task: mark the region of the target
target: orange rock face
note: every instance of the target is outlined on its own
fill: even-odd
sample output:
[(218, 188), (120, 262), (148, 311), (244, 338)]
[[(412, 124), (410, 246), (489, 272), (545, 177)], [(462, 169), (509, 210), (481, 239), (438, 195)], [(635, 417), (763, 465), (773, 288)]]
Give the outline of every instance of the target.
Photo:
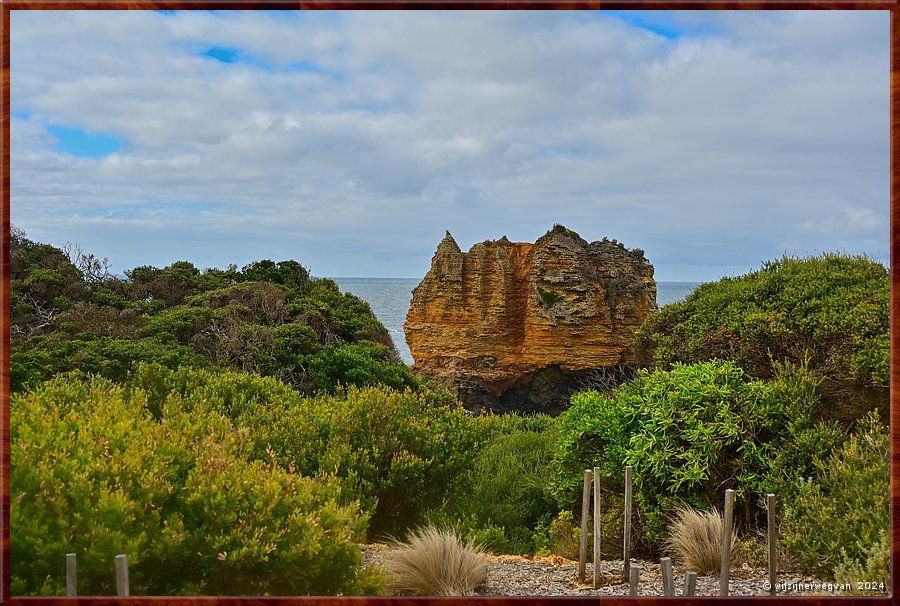
[[(524, 384), (549, 368), (564, 378), (580, 371), (634, 363), (634, 333), (649, 313), (656, 310), (656, 289), (652, 266), (639, 250), (630, 251), (614, 241), (587, 242), (574, 233), (558, 225), (534, 243), (513, 243), (505, 238), (476, 244), (464, 254), (449, 233), (439, 244), (429, 271), (415, 290), (405, 324), (406, 339), (415, 362), (415, 370), (454, 390), (467, 406), (490, 405), (514, 386)], [(477, 392), (487, 397), (478, 402)]]

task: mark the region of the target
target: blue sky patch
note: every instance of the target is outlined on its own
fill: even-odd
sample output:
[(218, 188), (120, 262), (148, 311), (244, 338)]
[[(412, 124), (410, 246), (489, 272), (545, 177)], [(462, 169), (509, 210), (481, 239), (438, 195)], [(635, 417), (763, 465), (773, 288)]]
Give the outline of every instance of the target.
[(72, 156), (98, 158), (117, 152), (124, 146), (125, 141), (115, 136), (103, 133), (91, 133), (79, 128), (73, 128), (56, 125), (47, 125), (46, 130), (58, 140), (57, 150)]
[(223, 47), (215, 46), (202, 53), (202, 56), (214, 59), (224, 63), (235, 63), (238, 61), (240, 53), (239, 49), (230, 47)]
[(10, 113), (11, 117), (19, 119), (26, 120), (30, 118), (30, 112), (22, 110), (17, 111), (11, 111)]
[(280, 65), (271, 61), (265, 60), (248, 53), (241, 48), (221, 46), (213, 46), (202, 52), (198, 53), (201, 57), (213, 59), (222, 63), (248, 65), (269, 73), (310, 73), (325, 76), (337, 81), (344, 81), (345, 75), (337, 71), (330, 70), (310, 61), (303, 60)]
[(677, 28), (674, 24), (652, 19), (636, 11), (616, 10), (604, 10), (600, 13), (615, 17), (633, 27), (641, 28), (671, 40), (677, 39), (686, 33)]

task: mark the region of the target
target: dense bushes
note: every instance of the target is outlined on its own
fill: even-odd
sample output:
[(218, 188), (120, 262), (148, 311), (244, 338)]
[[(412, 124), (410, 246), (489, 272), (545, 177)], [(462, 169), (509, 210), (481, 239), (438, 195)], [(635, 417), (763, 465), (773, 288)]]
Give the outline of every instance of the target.
[(183, 346), (161, 343), (154, 339), (116, 339), (85, 333), (70, 337), (54, 334), (33, 337), (23, 345), (12, 349), (10, 357), (10, 372), (11, 392), (19, 391), (29, 387), (34, 387), (58, 374), (77, 370), (117, 381), (123, 381), (135, 364), (139, 362), (154, 362), (170, 368), (185, 366), (207, 367), (210, 363), (190, 349)]
[(809, 368), (819, 381), (818, 393), (824, 404), (823, 413), (829, 418), (848, 423), (863, 416), (867, 410), (878, 408), (885, 419), (888, 406), (889, 339), (889, 276), (884, 266), (867, 258), (828, 254), (821, 257), (799, 259), (787, 257), (767, 263), (761, 269), (742, 276), (724, 278), (717, 282), (703, 284), (683, 302), (669, 305), (647, 321), (639, 333), (637, 352), (644, 364), (667, 368), (676, 362), (691, 363), (718, 358), (731, 360), (755, 377), (768, 378), (774, 375), (772, 360), (808, 361)]
[(889, 531), (889, 477), (890, 437), (887, 428), (879, 423), (877, 417), (869, 415), (858, 423), (856, 431), (840, 449), (830, 455), (816, 457), (821, 473), (811, 476), (798, 472), (794, 478), (796, 490), (786, 502), (782, 530), (783, 539), (788, 555), (796, 559), (804, 570), (828, 576), (837, 571), (849, 576), (855, 570), (874, 574), (857, 580), (873, 581), (886, 579), (889, 575), (889, 560), (884, 558), (884, 543)]
[(156, 365), (140, 365), (128, 385), (149, 394), (149, 406), (164, 418), (173, 411), (189, 412), (203, 406), (227, 417), (238, 427), (247, 429), (248, 453), (251, 459), (266, 460), (273, 456), (284, 469), (293, 469), (307, 476), (325, 475), (337, 478), (345, 498), (359, 501), (363, 509), (371, 515), (370, 534), (375, 535), (394, 533), (416, 524), (427, 508), (439, 506), (445, 496), (447, 483), (470, 467), (479, 435), (470, 429), (473, 422), (457, 404), (452, 405), (427, 392), (394, 391), (386, 387), (360, 388), (350, 387), (332, 396), (306, 397), (274, 379), (227, 371), (207, 371), (185, 368), (173, 372)]
[(387, 332), (366, 303), (350, 293), (342, 293), (332, 280), (311, 278), (307, 269), (295, 261), (260, 261), (238, 268), (200, 270), (187, 261), (178, 261), (163, 269), (144, 265), (125, 272), (126, 280), (107, 273), (106, 262), (88, 255), (32, 242), (14, 228), (11, 243), (11, 325), (13, 366), (12, 389), (17, 391), (37, 384), (60, 372), (79, 369), (120, 381), (136, 361), (155, 359), (167, 365), (215, 366), (275, 377), (306, 393), (331, 392), (341, 385), (387, 385), (399, 389), (420, 387), (420, 382), (401, 361)]
[(556, 420), (544, 415), (522, 417), (507, 415), (502, 417), (486, 416), (474, 419), (474, 429), (480, 436), (479, 442), (484, 445), (474, 454), (474, 461), (468, 469), (453, 480), (450, 492), (453, 497), (440, 511), (431, 512), (429, 517), (439, 525), (452, 525), (462, 534), (476, 541), (484, 547), (497, 553), (534, 553), (548, 548), (547, 527), (558, 509), (549, 487), (550, 465), (556, 440)]
[(583, 469), (599, 466), (605, 490), (622, 493), (625, 464), (635, 467), (635, 500), (644, 548), (654, 549), (665, 537), (666, 520), (684, 503), (704, 509), (719, 502), (725, 488), (735, 488), (747, 525), (756, 521), (755, 501), (747, 497), (784, 485), (783, 477), (812, 473), (810, 455), (831, 449), (842, 437), (839, 431), (809, 422), (815, 402), (814, 384), (798, 367), (782, 366), (775, 382), (755, 381), (731, 362), (713, 361), (689, 366), (677, 364), (669, 371), (641, 371), (634, 382), (619, 387), (610, 398), (593, 391), (574, 395), (571, 408), (561, 417), (559, 445), (554, 463), (555, 490), (563, 507), (574, 507), (579, 499)]
[(370, 578), (359, 574), (360, 555), (354, 542), (366, 527), (354, 503), (342, 503), (335, 483), (307, 478), (283, 469), (271, 460), (248, 461), (247, 430), (235, 430), (226, 418), (198, 402), (190, 411), (168, 409), (162, 422), (154, 421), (148, 411), (147, 396), (138, 389), (127, 390), (101, 379), (57, 378), (27, 395), (14, 395), (11, 404), (11, 522), (16, 531), (11, 536), (12, 591), (16, 594), (65, 593), (65, 553), (77, 553), (79, 594), (112, 594), (112, 564), (115, 554), (128, 553), (133, 594), (294, 594), (374, 591)]

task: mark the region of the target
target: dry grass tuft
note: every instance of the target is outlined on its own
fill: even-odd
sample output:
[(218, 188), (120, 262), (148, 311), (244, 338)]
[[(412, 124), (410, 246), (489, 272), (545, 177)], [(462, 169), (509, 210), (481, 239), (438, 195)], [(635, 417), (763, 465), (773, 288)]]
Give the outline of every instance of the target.
[(391, 577), (386, 587), (396, 593), (404, 595), (418, 595), (463, 596), (474, 595), (474, 589), (486, 582), (489, 564), (482, 551), (471, 542), (464, 546), (453, 530), (440, 530), (432, 526), (417, 529), (405, 543), (395, 541), (391, 555), (387, 556), (386, 563)]
[[(694, 570), (700, 575), (720, 572), (724, 532), (724, 520), (715, 507), (710, 512), (701, 512), (689, 507), (678, 509), (675, 520), (670, 530), (670, 536), (664, 545), (665, 549), (673, 555), (675, 560), (688, 570)], [(731, 561), (736, 563), (740, 550), (740, 543), (735, 533), (731, 534)]]

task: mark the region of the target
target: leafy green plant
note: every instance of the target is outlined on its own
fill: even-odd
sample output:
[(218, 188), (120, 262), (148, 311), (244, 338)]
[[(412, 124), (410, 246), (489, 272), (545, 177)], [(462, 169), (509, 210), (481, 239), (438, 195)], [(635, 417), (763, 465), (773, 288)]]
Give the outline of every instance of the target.
[(889, 472), (890, 440), (889, 433), (873, 412), (860, 421), (855, 432), (839, 450), (820, 458), (821, 475), (796, 475), (797, 491), (785, 502), (781, 533), (787, 555), (798, 561), (801, 566), (817, 574), (833, 578), (839, 565), (844, 573), (869, 567), (869, 559), (877, 569), (878, 542), (884, 540), (889, 527)]
[(495, 435), (478, 452), (470, 469), (454, 481), (452, 492), (457, 498), (443, 506), (440, 516), (430, 516), (444, 523), (451, 523), (464, 535), (471, 536), (494, 553), (534, 553), (539, 546), (535, 544), (535, 529), (542, 520), (549, 520), (557, 511), (556, 501), (549, 492), (548, 480), (553, 449), (556, 438), (552, 425), (544, 432), (520, 430)]
[(167, 407), (160, 422), (151, 417), (146, 393), (138, 389), (126, 389), (99, 378), (71, 376), (53, 379), (28, 394), (14, 394), (11, 399), (11, 522), (16, 529), (11, 538), (12, 586), (25, 594), (65, 592), (65, 553), (77, 554), (79, 595), (100, 595), (114, 592), (112, 566), (115, 554), (128, 554), (132, 594), (283, 594), (376, 592), (373, 574), (360, 572), (360, 556), (356, 542), (366, 526), (356, 503), (346, 502), (336, 482), (309, 478), (281, 468), (272, 460), (249, 460), (248, 429), (234, 427), (227, 418), (199, 402), (188, 411)]
[(162, 343), (154, 339), (131, 340), (97, 337), (89, 333), (76, 335), (70, 338), (55, 333), (32, 338), (23, 345), (12, 349), (10, 356), (11, 392), (20, 391), (28, 387), (34, 387), (58, 374), (77, 370), (118, 381), (124, 380), (132, 368), (139, 362), (154, 362), (170, 368), (185, 366), (205, 367), (210, 363), (189, 348), (175, 344)]
[(850, 593), (854, 595), (884, 595), (890, 591), (891, 556), (889, 532), (884, 529), (880, 529), (878, 540), (868, 545), (859, 545), (860, 553), (857, 558), (851, 557), (844, 548), (841, 552), (841, 559), (834, 571), (835, 580), (839, 583), (850, 585)]
[(312, 378), (313, 386), (322, 391), (333, 391), (338, 385), (364, 387), (368, 386), (383, 385), (396, 389), (417, 388), (421, 383), (406, 366), (397, 363), (391, 351), (383, 345), (367, 341), (352, 344), (329, 346), (309, 357), (305, 361)]
[(788, 257), (765, 263), (761, 269), (743, 276), (722, 278), (719, 282), (703, 284), (682, 302), (666, 306), (657, 314), (650, 317), (638, 333), (636, 352), (642, 364), (667, 369), (676, 362), (691, 363), (718, 358), (729, 359), (756, 378), (772, 378), (777, 372), (771, 361), (807, 362), (809, 368), (819, 381), (817, 391), (824, 404), (821, 414), (847, 424), (863, 416), (869, 410), (878, 409), (886, 416), (888, 407), (889, 339), (889, 280), (887, 267), (865, 257), (827, 254), (822, 256), (801, 259)]
[(550, 308), (562, 299), (562, 295), (555, 292), (542, 290), (539, 287), (538, 292), (544, 307)]
[(442, 504), (449, 483), (471, 466), (478, 434), (472, 431), (473, 420), (457, 405), (451, 405), (426, 392), (395, 391), (383, 386), (365, 388), (349, 387), (334, 394), (309, 398), (275, 379), (228, 371), (181, 369), (173, 372), (158, 366), (146, 365), (138, 367), (129, 385), (147, 392), (153, 410), (189, 411), (204, 406), (230, 419), (237, 427), (248, 429), (249, 458), (268, 461), (271, 452), (283, 469), (291, 469), (308, 476), (327, 475), (339, 481), (344, 499), (360, 501), (362, 508), (371, 514), (370, 535), (395, 533), (419, 522), (426, 510)]
[[(11, 253), (11, 315), (13, 390), (36, 384), (60, 372), (79, 369), (121, 381), (133, 361), (157, 359), (170, 366), (174, 355), (188, 365), (216, 366), (276, 377), (307, 393), (335, 390), (338, 386), (386, 384), (396, 388), (420, 388), (420, 382), (400, 360), (389, 334), (364, 301), (349, 293), (342, 293), (332, 280), (311, 278), (307, 269), (295, 261), (260, 261), (238, 268), (200, 270), (188, 261), (178, 261), (167, 267), (140, 266), (126, 272), (124, 281), (105, 272), (105, 262), (78, 251), (77, 260), (83, 270), (75, 266), (61, 249), (27, 240), (19, 230), (13, 230)], [(167, 354), (159, 350), (162, 345), (173, 350)]]
[(731, 362), (715, 361), (690, 365), (675, 364), (671, 370), (641, 371), (633, 382), (620, 386), (611, 397), (590, 391), (574, 395), (571, 406), (560, 419), (560, 436), (554, 464), (554, 489), (563, 508), (574, 509), (580, 501), (582, 469), (599, 467), (604, 489), (621, 495), (626, 464), (634, 466), (636, 526), (640, 524), (643, 547), (653, 549), (666, 537), (666, 516), (670, 516), (684, 503), (703, 509), (720, 501), (724, 488), (735, 488), (746, 522), (753, 523), (759, 512), (745, 495), (767, 491), (782, 480), (780, 474), (791, 464), (793, 474), (815, 471), (812, 461), (801, 461), (797, 450), (787, 446), (796, 435), (811, 431), (810, 415), (816, 405), (815, 385), (801, 369), (785, 364), (775, 382), (752, 379)]
[(558, 555), (567, 559), (577, 559), (579, 555), (581, 539), (581, 531), (580, 524), (576, 523), (575, 515), (570, 510), (563, 510), (554, 518), (550, 525), (549, 531), (550, 541), (550, 552), (555, 555)]

